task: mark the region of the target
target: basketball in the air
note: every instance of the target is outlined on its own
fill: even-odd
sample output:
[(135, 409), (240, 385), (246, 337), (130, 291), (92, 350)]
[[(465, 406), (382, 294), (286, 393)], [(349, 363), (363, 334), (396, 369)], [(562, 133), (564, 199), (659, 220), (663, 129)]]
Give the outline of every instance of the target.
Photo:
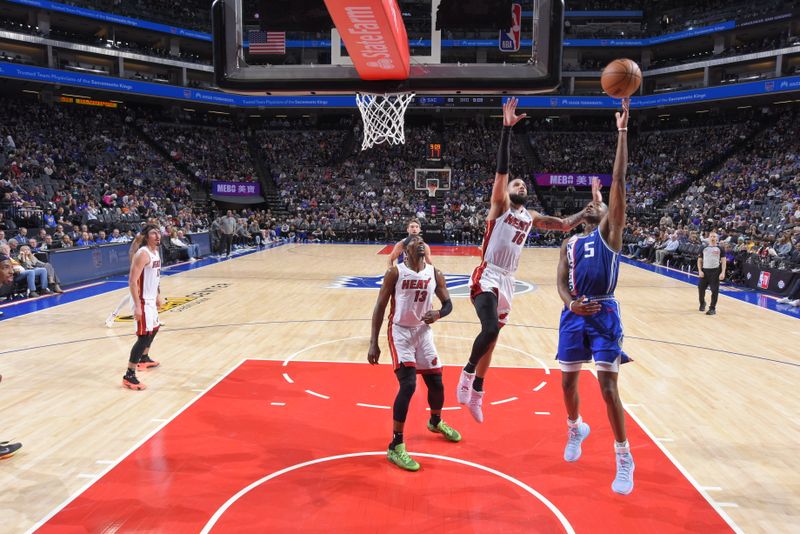
[(637, 63), (629, 59), (616, 59), (607, 65), (604, 69), (601, 76), (601, 85), (606, 94), (614, 98), (622, 98), (632, 96), (639, 88), (641, 83), (642, 77), (641, 71)]

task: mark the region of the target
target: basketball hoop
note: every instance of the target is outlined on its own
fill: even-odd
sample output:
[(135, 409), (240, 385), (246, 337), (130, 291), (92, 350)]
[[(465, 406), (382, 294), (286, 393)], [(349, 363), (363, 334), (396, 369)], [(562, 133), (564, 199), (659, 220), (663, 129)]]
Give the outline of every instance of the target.
[(360, 110), (364, 125), (364, 135), (361, 150), (365, 150), (377, 144), (387, 143), (391, 145), (405, 144), (404, 129), (404, 114), (410, 102), (414, 97), (414, 93), (390, 93), (384, 94), (356, 93), (356, 102)]
[(436, 192), (438, 188), (438, 184), (431, 182), (432, 183), (428, 183), (426, 187), (427, 187), (429, 197), (435, 197)]

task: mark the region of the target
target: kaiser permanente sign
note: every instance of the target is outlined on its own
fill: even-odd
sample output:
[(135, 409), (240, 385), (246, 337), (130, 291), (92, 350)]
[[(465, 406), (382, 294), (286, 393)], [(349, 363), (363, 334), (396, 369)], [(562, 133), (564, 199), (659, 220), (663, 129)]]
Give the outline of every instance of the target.
[[(251, 108), (265, 107), (282, 108), (356, 107), (354, 96), (247, 96), (111, 77), (91, 75), (32, 66), (0, 62), (0, 78), (11, 78), (46, 83), (88, 88), (124, 94), (138, 95), (225, 106)], [(777, 93), (800, 91), (800, 75), (782, 78), (648, 96), (634, 97), (631, 104), (632, 108), (645, 108), (667, 106)], [(531, 96), (519, 98), (521, 108), (610, 109), (619, 107), (619, 100), (607, 97), (552, 96)]]

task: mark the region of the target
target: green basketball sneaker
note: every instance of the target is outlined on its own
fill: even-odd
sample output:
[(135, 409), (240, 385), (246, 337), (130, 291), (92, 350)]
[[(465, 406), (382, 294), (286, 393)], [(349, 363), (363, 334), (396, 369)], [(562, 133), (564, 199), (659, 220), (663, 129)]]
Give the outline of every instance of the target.
[(446, 423), (444, 421), (440, 421), (437, 426), (433, 426), (429, 421), (427, 425), (428, 430), (435, 433), (439, 433), (443, 434), (445, 438), (449, 441), (454, 442), (459, 442), (462, 438), (461, 434), (456, 430), (451, 427)]
[(387, 459), (392, 463), (405, 470), (412, 471), (418, 471), (420, 468), (420, 464), (410, 457), (406, 450), (405, 443), (397, 444), (394, 449), (391, 448), (387, 449)]

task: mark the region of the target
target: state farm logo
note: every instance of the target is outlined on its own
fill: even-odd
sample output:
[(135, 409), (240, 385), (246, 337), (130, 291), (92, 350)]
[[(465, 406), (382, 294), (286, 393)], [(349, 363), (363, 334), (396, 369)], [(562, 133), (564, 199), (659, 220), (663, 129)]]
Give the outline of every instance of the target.
[(361, 48), (361, 56), (367, 59), (375, 60), (367, 63), (371, 67), (375, 67), (387, 70), (396, 69), (391, 57), (382, 28), (377, 22), (375, 15), (371, 7), (366, 6), (346, 7), (345, 12), (351, 24), (347, 31), (358, 38), (355, 44)]

